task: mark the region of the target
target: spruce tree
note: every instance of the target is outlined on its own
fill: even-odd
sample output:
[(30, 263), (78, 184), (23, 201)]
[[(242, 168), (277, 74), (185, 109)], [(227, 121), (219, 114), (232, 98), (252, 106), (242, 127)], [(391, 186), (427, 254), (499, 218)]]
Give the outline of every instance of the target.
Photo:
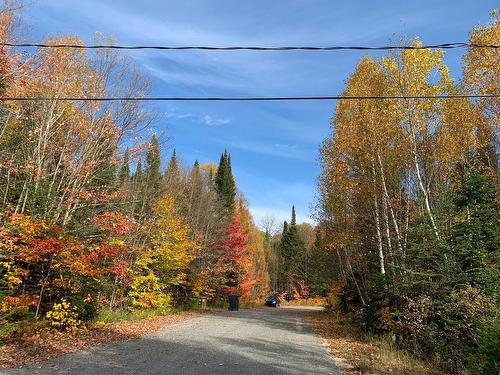
[(174, 149), (167, 168), (164, 178), (167, 185), (167, 188), (176, 187), (179, 183), (181, 179), (181, 175), (180, 168), (178, 163), (175, 149)]
[(299, 233), (296, 224), (296, 215), (294, 205), (292, 208), (292, 215), (290, 225), (285, 221), (280, 246), (280, 252), (283, 260), (285, 273), (289, 283), (289, 285), (300, 283), (299, 277), (300, 269), (305, 252), (305, 247), (304, 242)]
[(467, 276), (467, 281), (473, 285), (482, 289), (490, 294), (497, 295), (500, 291), (498, 285), (498, 278), (500, 274), (500, 266), (498, 261), (500, 254), (500, 232), (496, 202), (497, 195), (493, 178), (486, 173), (481, 166), (475, 165), (466, 172), (461, 188), (456, 193), (454, 201), (456, 209), (455, 222), (451, 231), (451, 245), (461, 269)]
[(232, 174), (231, 161), (230, 155), (228, 153), (226, 149), (224, 153), (221, 156), (220, 161), (215, 178), (215, 188), (217, 192), (219, 200), (223, 208), (231, 214), (234, 210), (235, 206), (236, 190), (236, 186), (234, 178)]
[(158, 140), (155, 134), (153, 134), (148, 149), (146, 157), (146, 173), (149, 184), (148, 184), (155, 193), (159, 193), (161, 176), (160, 170), (161, 164), (160, 153), (160, 149)]
[(143, 173), (142, 167), (142, 163), (140, 159), (139, 159), (137, 163), (136, 169), (132, 177), (135, 182), (141, 181)]

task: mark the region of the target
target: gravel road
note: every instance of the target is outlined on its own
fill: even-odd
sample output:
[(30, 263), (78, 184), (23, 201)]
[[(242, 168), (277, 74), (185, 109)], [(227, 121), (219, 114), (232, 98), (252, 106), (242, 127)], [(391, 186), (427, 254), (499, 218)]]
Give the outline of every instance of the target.
[(189, 374), (204, 375), (227, 374), (313, 374), (318, 375), (339, 373), (332, 359), (328, 356), (325, 348), (310, 326), (303, 321), (303, 315), (309, 310), (304, 308), (269, 308), (254, 310), (243, 310), (236, 312), (225, 312), (201, 316), (169, 327), (141, 339), (106, 345), (65, 355), (54, 360), (33, 364), (20, 369), (0, 371), (1, 374), (87, 374), (92, 375), (123, 374), (167, 374), (178, 375)]

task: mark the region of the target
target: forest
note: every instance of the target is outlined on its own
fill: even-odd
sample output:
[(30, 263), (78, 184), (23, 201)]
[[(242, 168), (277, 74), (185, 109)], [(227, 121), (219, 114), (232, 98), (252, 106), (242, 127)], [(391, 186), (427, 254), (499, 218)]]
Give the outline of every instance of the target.
[[(237, 293), (245, 303), (261, 302), (268, 290), (265, 237), (253, 222), (244, 197), (238, 190), (232, 171), (230, 154), (224, 150), (218, 163), (183, 165), (174, 149), (167, 164), (162, 162), (162, 137), (146, 131), (157, 115), (141, 103), (127, 102), (60, 101), (58, 97), (69, 97), (147, 95), (152, 85), (130, 60), (111, 50), (89, 51), (73, 49), (40, 49), (32, 53), (1, 47), (0, 94), (5, 97), (51, 97), (48, 101), (1, 101), (0, 152), (1, 189), (0, 244), (0, 316), (2, 324), (11, 328), (30, 320), (45, 320), (50, 326), (63, 329), (79, 326), (83, 321), (92, 321), (102, 310), (155, 311), (161, 314), (176, 306), (198, 307), (200, 297), (205, 297), (213, 304), (223, 303), (229, 294)], [(14, 12), (6, 9), (0, 13), (0, 41), (13, 40), (17, 18)], [(77, 37), (59, 37), (46, 42), (84, 45)]]
[[(290, 220), (278, 225), (272, 216), (255, 224), (247, 202), (233, 175), (231, 153), (223, 149), (213, 163), (186, 164), (165, 136), (151, 131), (159, 116), (146, 102), (77, 100), (72, 98), (149, 96), (153, 84), (132, 60), (114, 49), (38, 48), (28, 51), (2, 45), (0, 49), (0, 96), (7, 98), (51, 98), (47, 100), (1, 100), (0, 105), (0, 339), (8, 336), (29, 322), (63, 332), (97, 321), (103, 312), (166, 314), (176, 309), (197, 309), (203, 297), (211, 307), (225, 308), (228, 295), (237, 294), (245, 306), (261, 305), (270, 294), (286, 294), (297, 301), (315, 298), (325, 301), (329, 310), (347, 317), (367, 334), (388, 337), (395, 346), (450, 373), (497, 374), (500, 368), (500, 257), (498, 136), (500, 120), (499, 97), (466, 98), (467, 94), (497, 95), (500, 85), (499, 49), (492, 48), (469, 48), (462, 59), (462, 72), (450, 72), (443, 49), (398, 49), (377, 58), (364, 55), (347, 81), (343, 96), (387, 96), (396, 98), (373, 100), (338, 100), (331, 122), (331, 133), (320, 146), (320, 174), (317, 184), (317, 201), (313, 211), (315, 224), (297, 223), (295, 207), (291, 205)], [(470, 43), (493, 45), (500, 41), (500, 11), (492, 11), (490, 25), (475, 27), (470, 34)], [(14, 42), (21, 27), (16, 8), (0, 8), (0, 42)], [(44, 41), (48, 44), (85, 45), (77, 36), (59, 36)], [(97, 34), (95, 42), (113, 44), (114, 38)], [(405, 41), (418, 48), (423, 42), (416, 38)], [(446, 99), (445, 95), (465, 96)]]
[[(403, 348), (428, 361), (433, 361), (447, 373), (497, 374), (500, 368), (500, 302), (499, 197), (498, 139), (500, 107), (499, 98), (459, 99), (403, 99), (370, 100), (339, 100), (331, 124), (331, 136), (326, 139), (321, 148), (322, 173), (318, 181), (319, 198), (316, 210), (317, 225), (312, 257), (328, 259), (327, 280), (333, 280), (331, 304), (354, 319), (366, 332), (389, 336), (397, 347)], [(500, 56), (497, 49), (469, 48), (462, 61), (462, 80), (451, 79), (451, 71), (444, 61), (444, 50), (404, 50), (388, 54), (378, 59), (364, 56), (346, 82), (345, 96), (411, 96), (458, 94), (497, 94), (500, 87)], [(490, 25), (475, 27), (470, 34), (470, 43), (494, 44), (500, 40), (500, 12), (493, 11)], [(413, 39), (414, 46), (423, 45), (419, 39)]]

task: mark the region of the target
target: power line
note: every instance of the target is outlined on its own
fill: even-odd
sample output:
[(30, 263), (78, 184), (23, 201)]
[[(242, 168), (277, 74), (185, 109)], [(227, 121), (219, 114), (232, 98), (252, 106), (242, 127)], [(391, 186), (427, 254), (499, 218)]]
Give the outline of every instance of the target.
[(219, 51), (236, 51), (240, 50), (261, 51), (328, 51), (351, 50), (413, 50), (432, 49), (439, 48), (444, 49), (467, 48), (484, 48), (499, 49), (500, 45), (494, 44), (485, 44), (458, 42), (456, 43), (448, 43), (418, 46), (412, 45), (403, 45), (393, 46), (389, 45), (381, 46), (284, 46), (271, 47), (253, 46), (228, 46), (224, 47), (218, 46), (170, 46), (148, 45), (133, 45), (129, 46), (119, 45), (86, 45), (59, 43), (50, 44), (38, 43), (0, 43), (0, 46), (27, 48), (62, 48), (85, 49), (108, 49), (131, 50), (196, 50)]
[(56, 101), (99, 101), (103, 102), (126, 101), (146, 102), (169, 101), (284, 101), (329, 100), (386, 100), (409, 99), (437, 99), (490, 98), (499, 98), (500, 94), (458, 94), (456, 95), (432, 95), (410, 96), (343, 96), (339, 95), (333, 96), (308, 96), (286, 97), (58, 97), (0, 97), (0, 101)]

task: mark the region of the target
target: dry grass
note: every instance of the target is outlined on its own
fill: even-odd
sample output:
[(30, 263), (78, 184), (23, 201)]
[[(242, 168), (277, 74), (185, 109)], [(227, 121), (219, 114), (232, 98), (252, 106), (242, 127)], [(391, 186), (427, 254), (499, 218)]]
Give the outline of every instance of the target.
[(389, 341), (380, 340), (366, 337), (345, 318), (337, 314), (329, 312), (311, 312), (306, 319), (313, 325), (317, 334), (321, 336), (343, 374), (371, 374), (420, 375), (427, 374), (442, 375), (443, 373), (420, 361), (405, 352), (394, 349)]
[(70, 331), (61, 331), (27, 325), (23, 327), (10, 338), (2, 341), (0, 348), (0, 368), (16, 367), (31, 362), (41, 361), (79, 350), (112, 342), (136, 339), (159, 330), (167, 326), (198, 316), (200, 312), (182, 312), (169, 315), (152, 317), (145, 319), (121, 321), (110, 323), (98, 322), (90, 326)]
[(287, 302), (285, 298), (280, 298), (281, 302), (281, 305), (286, 306), (325, 306), (326, 302), (325, 298), (315, 297), (313, 298), (306, 298), (294, 299), (288, 302)]

